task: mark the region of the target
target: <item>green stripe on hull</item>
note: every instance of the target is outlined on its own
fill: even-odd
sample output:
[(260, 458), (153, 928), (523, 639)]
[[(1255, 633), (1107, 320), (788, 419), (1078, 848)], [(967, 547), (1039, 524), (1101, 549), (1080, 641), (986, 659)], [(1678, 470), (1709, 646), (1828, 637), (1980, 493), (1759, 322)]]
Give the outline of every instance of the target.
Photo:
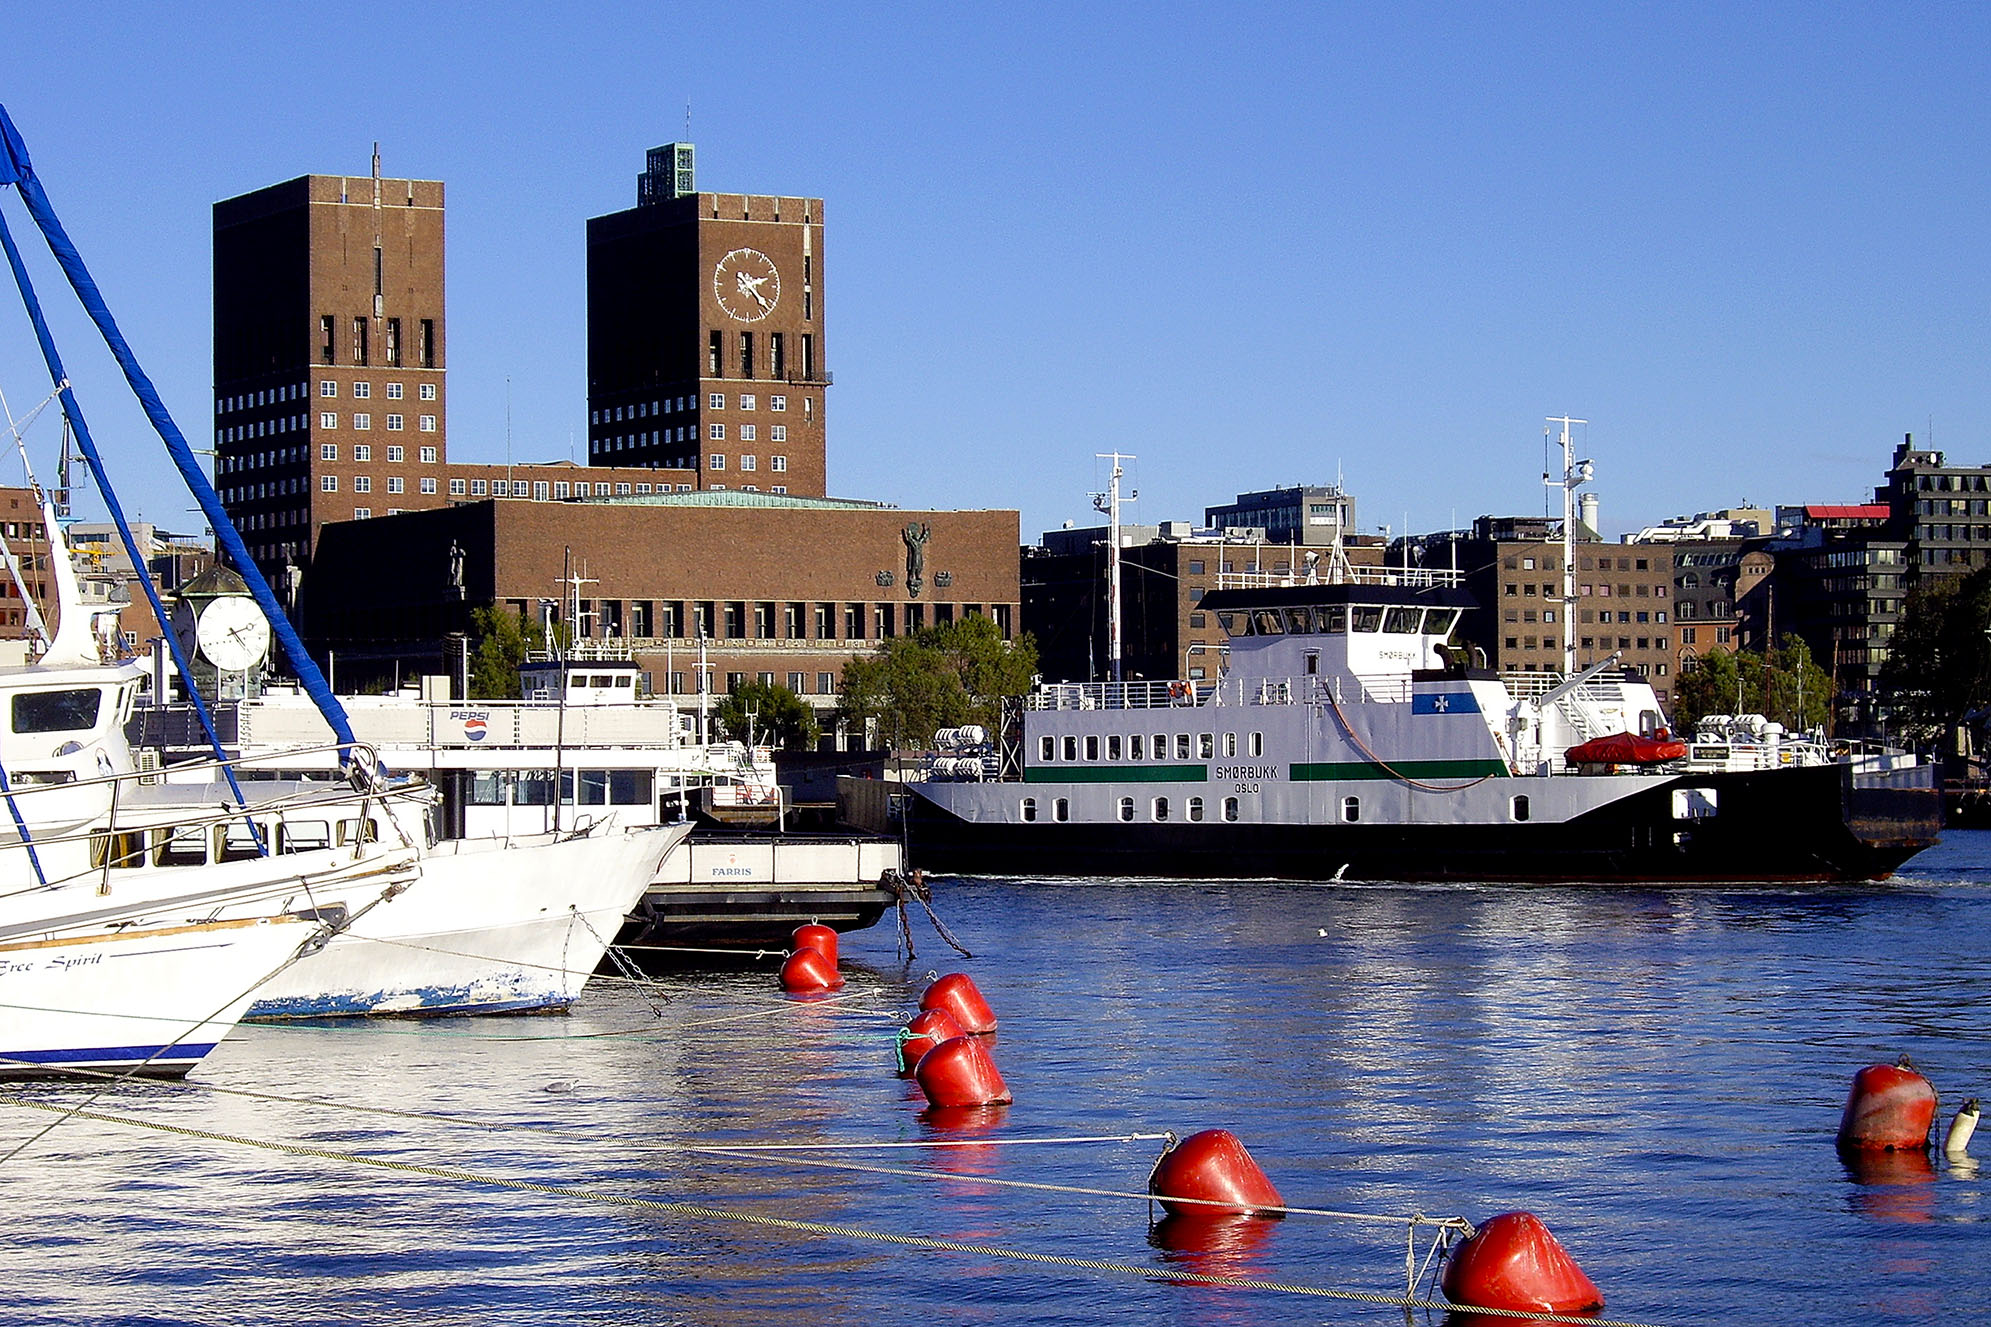
[(1179, 765), (1033, 766), (1026, 769), (1024, 779), (1028, 783), (1151, 783), (1208, 782), (1208, 766), (1201, 764)]
[(1411, 779), (1471, 779), (1489, 776), (1505, 776), (1507, 772), (1503, 763), (1496, 759), (1462, 760), (1413, 760), (1393, 762), (1386, 766), (1365, 762), (1298, 763), (1291, 766), (1290, 778), (1293, 782)]

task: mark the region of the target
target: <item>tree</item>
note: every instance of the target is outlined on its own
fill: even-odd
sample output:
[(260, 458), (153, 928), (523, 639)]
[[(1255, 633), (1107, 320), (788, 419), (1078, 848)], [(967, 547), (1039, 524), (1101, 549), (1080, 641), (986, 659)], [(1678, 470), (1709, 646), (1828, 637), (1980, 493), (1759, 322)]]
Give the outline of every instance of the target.
[(880, 742), (890, 747), (925, 746), (939, 728), (978, 724), (993, 731), (1001, 727), (1003, 699), (1023, 695), (1032, 685), (1037, 667), (1036, 644), (1027, 633), (1012, 642), (1003, 640), (993, 621), (978, 614), (886, 641), (875, 656), (850, 658), (845, 664), (838, 718), (856, 728), (875, 718)]
[(1775, 649), (1765, 654), (1747, 651), (1710, 651), (1681, 673), (1673, 689), (1674, 722), (1680, 731), (1690, 733), (1703, 716), (1710, 714), (1760, 713), (1794, 731), (1810, 730), (1825, 724), (1832, 698), (1831, 680), (1815, 661), (1803, 639), (1787, 634)]
[(756, 680), (739, 682), (717, 706), (713, 713), (728, 735), (743, 742), (750, 740), (789, 750), (807, 750), (813, 747), (820, 733), (814, 711), (787, 686)]
[(1936, 742), (1991, 704), (1991, 567), (1961, 577), (1943, 580), (1909, 595), (1879, 680), (1896, 725), (1909, 737), (1924, 744)]
[(471, 697), (481, 699), (518, 699), (521, 695), (520, 669), (530, 645), (536, 643), (541, 633), (533, 628), (530, 638), (521, 618), (514, 611), (495, 605), (472, 610), (471, 621), (474, 643), (469, 689)]

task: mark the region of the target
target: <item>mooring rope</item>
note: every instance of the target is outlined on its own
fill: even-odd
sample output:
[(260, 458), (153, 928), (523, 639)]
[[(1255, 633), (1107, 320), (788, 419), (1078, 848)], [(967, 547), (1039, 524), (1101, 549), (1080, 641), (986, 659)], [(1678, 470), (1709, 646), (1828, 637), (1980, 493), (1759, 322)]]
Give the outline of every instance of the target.
[(1239, 1277), (1029, 1251), (1004, 1246), (882, 1231), (848, 1224), (798, 1220), (680, 1201), (606, 1192), (576, 1186), (481, 1174), (464, 1168), (401, 1161), (98, 1112), (2, 1096), (0, 1103), (118, 1126), (138, 1128), (201, 1141), (231, 1144), (292, 1156), (366, 1167), (414, 1176), (707, 1221), (717, 1221), (1014, 1262), (1131, 1276), (1144, 1280), (1214, 1286), (1440, 1312), (1469, 1309), (1475, 1314), (1602, 1327), (1656, 1327), (1643, 1322), (1469, 1306), (1412, 1296)]
[(1448, 794), (1467, 790), (1500, 775), (1497, 770), (1453, 786), (1443, 786), (1418, 780), (1397, 770), (1372, 750), (1357, 732), (1342, 710), (1331, 690), (1323, 688), (1322, 694), (1352, 744), (1373, 764), (1407, 786), (1430, 792)]

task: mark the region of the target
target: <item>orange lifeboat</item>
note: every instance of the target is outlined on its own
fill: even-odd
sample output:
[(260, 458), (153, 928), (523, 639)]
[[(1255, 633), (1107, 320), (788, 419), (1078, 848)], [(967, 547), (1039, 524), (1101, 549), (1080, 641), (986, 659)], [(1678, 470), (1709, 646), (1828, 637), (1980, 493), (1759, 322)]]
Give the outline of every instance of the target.
[(1564, 757), (1570, 764), (1656, 764), (1682, 759), (1687, 755), (1687, 745), (1666, 737), (1647, 737), (1625, 732), (1591, 739), (1567, 750)]

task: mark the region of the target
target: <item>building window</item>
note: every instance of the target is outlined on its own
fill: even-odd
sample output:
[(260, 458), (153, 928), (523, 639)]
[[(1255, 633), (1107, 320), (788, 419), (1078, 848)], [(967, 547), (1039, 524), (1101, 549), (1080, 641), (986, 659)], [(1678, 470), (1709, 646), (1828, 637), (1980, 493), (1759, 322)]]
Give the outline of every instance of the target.
[(368, 507), (358, 507), (354, 509), (354, 519), (370, 519), (372, 510)]
[(323, 364), (329, 365), (335, 363), (335, 321), (333, 315), (323, 315), (320, 321), (320, 357)]
[(772, 411), (785, 411), (787, 407), (787, 400), (785, 395), (770, 395), (768, 408)]
[[(726, 458), (724, 454), (715, 454), (708, 456), (708, 469), (715, 471), (724, 471), (726, 467)], [(718, 429), (724, 426), (713, 426)]]
[(436, 432), (436, 416), (429, 414), (422, 414), (418, 421), (419, 430), (425, 432)]
[(713, 423), (708, 426), (708, 440), (724, 440), (726, 436), (726, 426), (722, 423)]
[(319, 393), (321, 397), (334, 398), (338, 397), (338, 383), (333, 380), (322, 380), (319, 384)]
[(739, 435), (742, 441), (757, 441), (757, 426), (752, 424), (742, 424)]
[(321, 479), (321, 492), (337, 492), (339, 487), (338, 476), (334, 475), (323, 475)]
[(361, 462), (371, 461), (371, 449), (370, 444), (356, 444), (353, 448), (353, 460)]
[(322, 461), (336, 461), (338, 457), (338, 444), (325, 443), (320, 445), (320, 455)]
[(389, 445), (386, 450), (386, 460), (390, 463), (401, 463), (404, 459), (404, 448), (398, 445)]
[(426, 401), (432, 401), (436, 399), (436, 386), (432, 382), (419, 385), (418, 392), (419, 399)]
[(387, 431), (403, 431), (403, 415), (396, 413), (390, 413), (385, 416)]
[(388, 399), (398, 400), (403, 398), (403, 384), (396, 382), (392, 382), (385, 385), (385, 394)]
[(385, 323), (384, 340), (385, 361), (388, 366), (399, 366), (401, 362), (401, 323), (399, 318), (388, 318)]
[(471, 480), (471, 495), (476, 496), (487, 496), (487, 481), (481, 479)]
[(715, 378), (723, 376), (723, 333), (714, 329), (708, 336), (708, 357), (707, 376)]
[(436, 448), (432, 446), (425, 446), (420, 449), (420, 461), (425, 464), (435, 464), (438, 460), (438, 453)]
[(353, 491), (362, 493), (370, 492), (370, 477), (361, 475), (353, 477)]
[(711, 393), (708, 398), (708, 405), (710, 409), (718, 410), (725, 408), (725, 396), (721, 393)]
[(366, 399), (370, 397), (370, 382), (357, 382), (352, 385), (352, 395), (357, 399)]
[(449, 481), (449, 493), (453, 496), (463, 496), (466, 492), (466, 480), (459, 478), (454, 478)]
[(420, 491), (425, 494), (434, 494), (438, 492), (437, 480), (433, 477), (423, 477), (420, 481)]
[(738, 468), (743, 471), (754, 471), (757, 467), (757, 457), (749, 454), (740, 456)]
[(755, 376), (754, 367), (754, 334), (749, 331), (742, 331), (739, 335), (741, 377), (750, 379)]
[[(435, 328), (433, 319), (422, 319), (420, 325), (420, 356), (421, 368), (436, 368)], [(431, 395), (423, 399), (433, 399)]]
[(370, 414), (360, 412), (353, 414), (352, 421), (353, 430), (364, 431), (370, 429)]
[(337, 428), (339, 416), (336, 412), (321, 412), (319, 420), (320, 429), (332, 430)]
[(399, 476), (392, 476), (387, 479), (387, 491), (391, 494), (399, 494), (404, 492), (404, 480)]

